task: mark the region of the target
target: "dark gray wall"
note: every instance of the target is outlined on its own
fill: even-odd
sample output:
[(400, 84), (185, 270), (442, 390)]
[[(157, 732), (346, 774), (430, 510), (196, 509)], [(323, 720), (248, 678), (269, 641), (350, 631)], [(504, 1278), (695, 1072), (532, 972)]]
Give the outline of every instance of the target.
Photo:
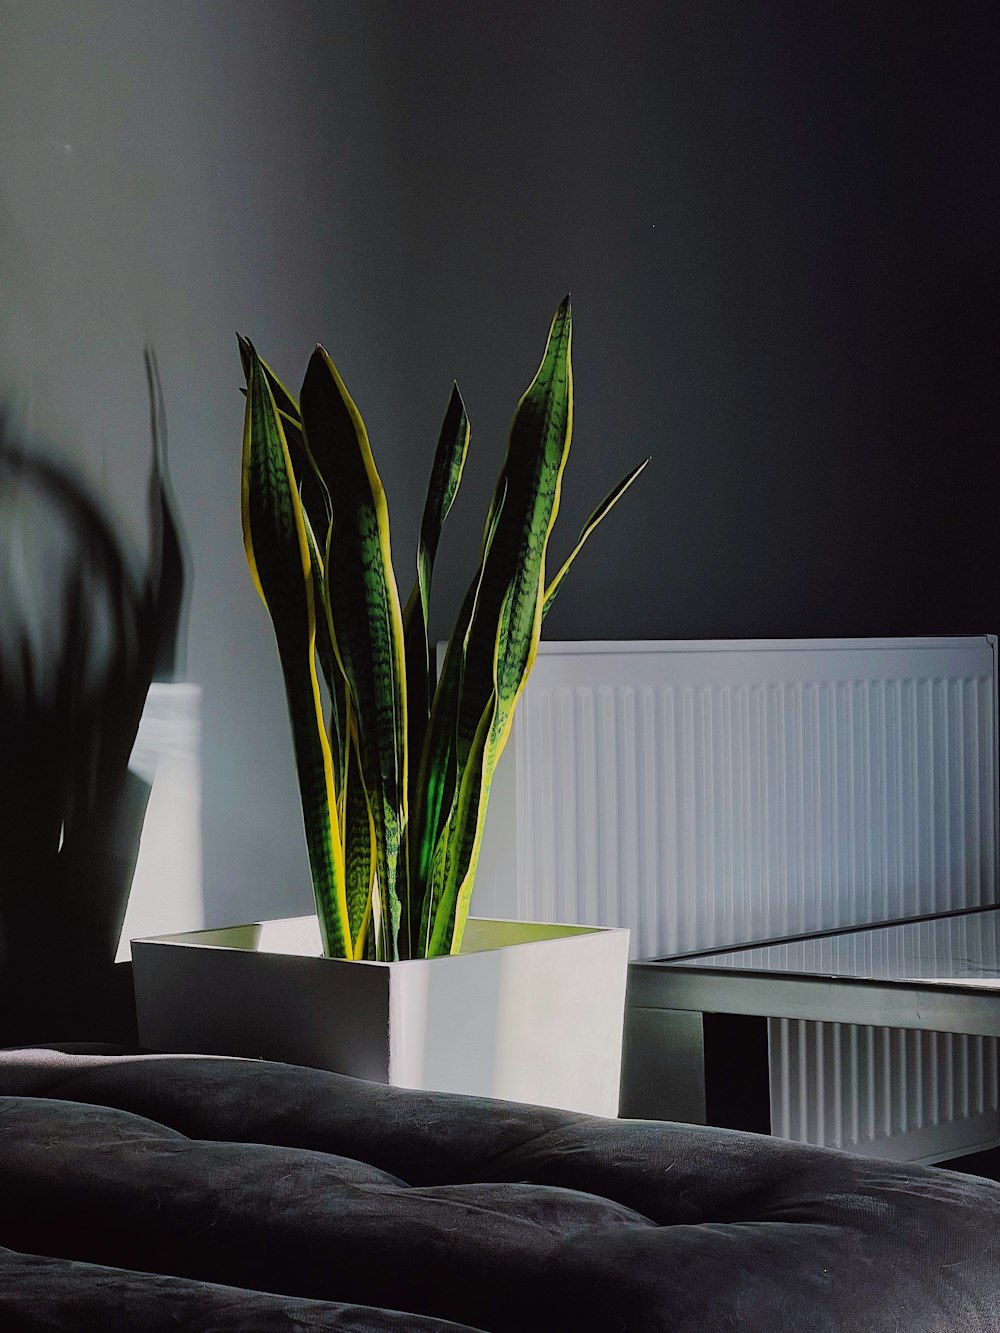
[(391, 501), (397, 574), (405, 593), (427, 465), (451, 378), (457, 375), (473, 417), (473, 459), (442, 550), (433, 629), (444, 634), (466, 579), (513, 405), (535, 370), (552, 310), (567, 288), (575, 296), (577, 428), (556, 544), (561, 552), (596, 499), (635, 459), (652, 453), (654, 463), (581, 560), (546, 628), (551, 638), (720, 637), (995, 631), (998, 627), (993, 459), (997, 412), (997, 22), (993, 3), (780, 4), (711, 0), (305, 3), (0, 0), (0, 388), (15, 389), (26, 420), (90, 469), (133, 529), (147, 441), (140, 346), (155, 342), (166, 382), (175, 480), (195, 563), (187, 675), (204, 687), (206, 893), (210, 921), (306, 908), (308, 889), (283, 701), (270, 633), (243, 568), (237, 497), (240, 409), (233, 329), (245, 330), (293, 382), (317, 337), (328, 345), (367, 419)]
[(483, 445), (494, 444), (536, 355), (550, 308), (571, 287), (577, 316), (578, 430), (566, 486), (566, 515), (582, 516), (601, 489), (646, 451), (655, 462), (592, 546), (546, 627), (552, 637), (656, 637), (973, 632), (997, 629), (995, 442), (997, 429), (998, 11), (992, 4), (587, 3), (471, 6), (446, 1), (398, 7), (411, 102), (406, 123), (408, 311), (417, 396), (422, 378), (458, 373)]

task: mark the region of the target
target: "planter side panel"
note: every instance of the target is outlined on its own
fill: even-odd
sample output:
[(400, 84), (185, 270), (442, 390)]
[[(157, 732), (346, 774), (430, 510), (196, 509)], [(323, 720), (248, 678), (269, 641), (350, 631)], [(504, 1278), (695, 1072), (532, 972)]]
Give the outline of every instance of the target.
[(398, 1085), (490, 1096), (607, 1116), (618, 1114), (622, 1037), (628, 955), (628, 932), (615, 930), (576, 935), (408, 966), (405, 975), (394, 974), (390, 1027), (390, 1082)]
[(167, 1052), (212, 1053), (273, 1060), (327, 1069), (379, 1082), (389, 1081), (388, 975), (384, 968), (305, 957), (230, 949), (136, 941), (132, 943), (139, 1041), (150, 1049)]

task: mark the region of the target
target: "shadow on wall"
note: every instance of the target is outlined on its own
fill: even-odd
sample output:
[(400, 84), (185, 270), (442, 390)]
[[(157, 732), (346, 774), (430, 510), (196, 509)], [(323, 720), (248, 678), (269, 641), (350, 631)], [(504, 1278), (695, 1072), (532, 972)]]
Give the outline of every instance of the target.
[(143, 574), (95, 499), (80, 481), (18, 443), (8, 416), (0, 415), (0, 770), (0, 1044), (92, 1037), (129, 1041), (133, 1037), (129, 969), (114, 962), (129, 893), (150, 785), (129, 770), (129, 760), (151, 680), (174, 677), (183, 604), (184, 556), (164, 466), (163, 404), (154, 358), (147, 352), (153, 431), (153, 456), (148, 495), (152, 556)]

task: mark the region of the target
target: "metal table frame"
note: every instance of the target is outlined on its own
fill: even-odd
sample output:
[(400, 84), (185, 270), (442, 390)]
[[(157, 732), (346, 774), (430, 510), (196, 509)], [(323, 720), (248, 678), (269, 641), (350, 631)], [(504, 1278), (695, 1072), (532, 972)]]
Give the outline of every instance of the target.
[(767, 1064), (767, 1018), (783, 1018), (994, 1036), (1000, 1035), (1000, 987), (978, 989), (975, 984), (930, 983), (702, 966), (682, 960), (658, 959), (631, 963), (626, 1004), (620, 1115), (631, 1117), (666, 1119), (770, 1132), (770, 1109)]

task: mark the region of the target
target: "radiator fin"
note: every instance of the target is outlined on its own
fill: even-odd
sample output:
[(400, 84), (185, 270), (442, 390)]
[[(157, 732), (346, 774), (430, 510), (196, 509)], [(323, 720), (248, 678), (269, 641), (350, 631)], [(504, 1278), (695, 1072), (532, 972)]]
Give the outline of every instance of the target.
[(940, 1155), (995, 1141), (1000, 1134), (997, 1038), (772, 1018), (769, 1023), (772, 1076), (771, 1087), (772, 1133), (790, 1140), (885, 1156)]
[(956, 679), (887, 679), (692, 686), (528, 687), (515, 721), (520, 827), (518, 870), (518, 911), (559, 919), (630, 926), (634, 957), (650, 957), (986, 904), (994, 899), (996, 827), (992, 679), (986, 675)]

